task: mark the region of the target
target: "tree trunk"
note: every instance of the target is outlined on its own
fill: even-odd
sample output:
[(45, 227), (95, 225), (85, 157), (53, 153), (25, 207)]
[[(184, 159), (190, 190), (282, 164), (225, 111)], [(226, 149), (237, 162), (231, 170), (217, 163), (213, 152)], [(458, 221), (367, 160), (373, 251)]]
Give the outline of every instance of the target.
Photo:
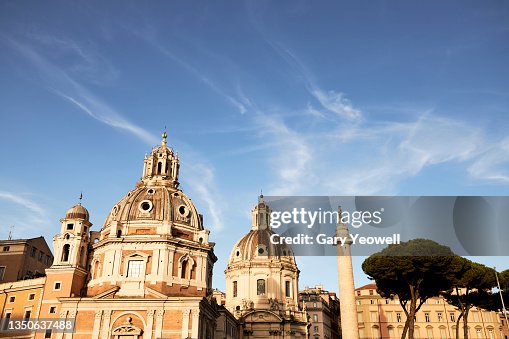
[(405, 339), (406, 337), (406, 336), (408, 329), (408, 321), (405, 321), (405, 325), (403, 330), (401, 339)]
[(456, 339), (460, 339), (459, 334), (460, 327), (459, 326), (460, 321), (463, 315), (463, 313), (461, 313), (458, 317), (458, 319), (456, 321)]
[(464, 334), (464, 339), (468, 339), (468, 318), (469, 308), (466, 308), (465, 311), (463, 318)]
[(408, 339), (414, 339), (414, 333), (415, 327), (414, 329), (415, 320), (416, 306), (416, 302), (415, 298), (412, 298), (410, 306), (410, 310), (409, 315), (407, 319), (408, 325)]

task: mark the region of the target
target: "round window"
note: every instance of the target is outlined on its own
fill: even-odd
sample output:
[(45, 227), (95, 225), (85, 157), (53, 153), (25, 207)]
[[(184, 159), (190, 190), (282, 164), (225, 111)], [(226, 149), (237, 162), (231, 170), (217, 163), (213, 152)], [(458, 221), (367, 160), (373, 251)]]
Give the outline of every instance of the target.
[(188, 208), (184, 205), (180, 205), (178, 208), (178, 211), (181, 216), (186, 217), (188, 216), (190, 212)]
[(145, 201), (140, 202), (139, 206), (139, 210), (143, 212), (147, 212), (151, 211), (152, 207), (153, 207), (152, 202), (148, 200), (143, 200)]
[(259, 248), (258, 250), (258, 254), (263, 254), (264, 253), (264, 249), (263, 248)]
[(154, 189), (150, 189), (146, 192), (149, 194), (153, 194), (155, 192)]

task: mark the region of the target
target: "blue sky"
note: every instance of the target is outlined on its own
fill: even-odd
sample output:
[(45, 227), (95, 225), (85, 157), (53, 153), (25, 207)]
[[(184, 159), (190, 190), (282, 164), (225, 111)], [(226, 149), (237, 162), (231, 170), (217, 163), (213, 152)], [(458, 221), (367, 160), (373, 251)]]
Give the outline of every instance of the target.
[[(0, 150), (0, 238), (7, 238), (10, 225), (14, 225), (14, 237), (45, 236), (49, 242), (59, 228), (59, 220), (83, 191), (83, 204), (89, 209), (95, 230), (99, 229), (112, 206), (132, 188), (141, 175), (143, 155), (159, 142), (162, 130), (167, 126), (169, 143), (182, 155), (181, 183), (203, 214), (216, 246), (215, 286), (224, 290), (224, 270), (231, 247), (250, 228), (250, 211), (261, 189), (267, 195), (507, 195), (509, 190), (509, 19), (509, 4), (504, 1), (351, 2), (277, 1), (154, 2), (149, 6), (133, 1), (111, 2), (72, 1), (38, 2), (3, 1), (0, 5), (0, 113), (1, 117)], [(336, 290), (335, 258), (298, 258), (301, 271), (300, 287), (321, 283), (331, 290)], [(508, 258), (476, 258), (492, 267), (509, 268)], [(361, 258), (354, 259), (357, 286), (368, 282), (360, 269)]]

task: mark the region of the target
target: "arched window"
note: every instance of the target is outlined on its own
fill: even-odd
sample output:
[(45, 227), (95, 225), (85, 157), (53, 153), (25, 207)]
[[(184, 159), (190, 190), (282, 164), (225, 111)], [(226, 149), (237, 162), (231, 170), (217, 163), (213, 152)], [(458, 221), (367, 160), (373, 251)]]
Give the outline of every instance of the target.
[(165, 165), (165, 173), (168, 174), (168, 162), (166, 162)]
[(69, 259), (70, 250), (70, 246), (71, 245), (67, 244), (63, 246), (62, 258), (62, 262), (67, 262)]
[(121, 230), (117, 230), (117, 238), (121, 237), (122, 233), (122, 231)]
[(186, 278), (186, 274), (188, 262), (187, 260), (183, 260), (181, 264), (181, 278), (185, 279)]
[(157, 173), (157, 174), (161, 174), (162, 168), (162, 163), (160, 162), (158, 162)]
[(98, 261), (97, 260), (94, 264), (94, 269), (93, 278), (95, 279), (99, 277), (100, 262)]
[(266, 292), (265, 280), (263, 279), (258, 279), (257, 282), (257, 295), (264, 295)]

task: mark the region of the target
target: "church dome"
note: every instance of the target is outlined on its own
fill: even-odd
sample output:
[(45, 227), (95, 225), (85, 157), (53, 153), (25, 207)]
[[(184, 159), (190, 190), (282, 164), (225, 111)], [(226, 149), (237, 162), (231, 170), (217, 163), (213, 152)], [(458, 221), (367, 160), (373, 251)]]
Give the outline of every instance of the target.
[[(270, 239), (275, 233), (268, 228), (264, 229), (253, 229), (239, 240), (235, 245), (230, 255), (229, 262), (228, 264), (231, 265), (238, 261), (265, 260), (278, 260), (287, 261), (291, 263), (296, 262), (289, 246), (285, 244), (273, 244)], [(275, 236), (275, 240), (280, 237)]]
[(66, 213), (66, 219), (83, 219), (88, 221), (89, 219), (89, 214), (88, 210), (79, 203), (78, 204), (70, 208)]
[(170, 187), (159, 185), (145, 185), (141, 182), (138, 187), (128, 193), (113, 207), (104, 224), (103, 229), (109, 226), (111, 222), (118, 222), (124, 224), (155, 222), (166, 223), (177, 223), (194, 229), (203, 230), (201, 215), (199, 215), (192, 201), (186, 194), (179, 190)]
[[(271, 210), (269, 206), (265, 203), (263, 195), (260, 195), (258, 203), (252, 211), (252, 225), (251, 230), (238, 241), (233, 248), (229, 258), (228, 267), (237, 263), (255, 261), (259, 260), (264, 261), (271, 261), (275, 262), (279, 261), (295, 265), (295, 260), (291, 248), (286, 244), (278, 244), (279, 236), (270, 228), (270, 218)], [(276, 240), (271, 242), (271, 237)]]

